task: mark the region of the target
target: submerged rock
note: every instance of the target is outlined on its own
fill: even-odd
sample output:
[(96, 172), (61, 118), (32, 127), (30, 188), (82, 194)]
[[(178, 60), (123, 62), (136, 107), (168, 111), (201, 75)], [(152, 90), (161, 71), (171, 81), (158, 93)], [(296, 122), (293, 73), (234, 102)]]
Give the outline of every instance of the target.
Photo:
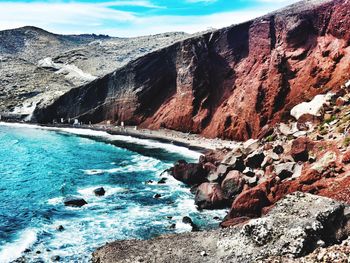
[(96, 196), (104, 196), (106, 191), (105, 190), (103, 187), (99, 187), (101, 188), (98, 188), (93, 191)]
[(67, 206), (77, 207), (81, 207), (87, 204), (87, 203), (83, 198), (75, 197), (66, 197), (64, 200), (64, 205)]

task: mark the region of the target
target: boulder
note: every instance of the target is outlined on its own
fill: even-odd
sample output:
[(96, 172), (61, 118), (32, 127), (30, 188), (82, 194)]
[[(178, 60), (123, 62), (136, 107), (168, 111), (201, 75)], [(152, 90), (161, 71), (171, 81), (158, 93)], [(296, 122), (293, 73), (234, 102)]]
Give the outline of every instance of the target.
[(66, 197), (63, 202), (64, 202), (64, 205), (67, 206), (77, 207), (81, 207), (87, 204), (87, 203), (83, 198), (75, 197)]
[(295, 162), (286, 162), (288, 163), (284, 163), (278, 164), (274, 166), (274, 170), (277, 176), (282, 180), (283, 180), (289, 177), (292, 177), (294, 173), (294, 169), (296, 164)]
[(222, 181), (222, 180), (225, 176), (231, 169), (229, 166), (222, 164), (220, 164), (215, 171), (210, 172), (208, 176), (208, 181), (211, 182), (215, 182)]
[(161, 194), (158, 193), (153, 196), (154, 199), (158, 199), (161, 198)]
[(309, 114), (302, 114), (304, 115), (300, 116), (297, 122), (297, 127), (299, 131), (306, 131), (310, 130), (311, 126), (313, 125), (317, 125), (321, 123), (321, 116), (316, 116)]
[(256, 186), (259, 180), (257, 176), (255, 175), (251, 177), (244, 176), (243, 179), (244, 177), (245, 181), (249, 187), (253, 187)]
[(245, 154), (249, 154), (253, 152), (254, 151), (255, 151), (259, 148), (260, 144), (259, 140), (254, 139), (250, 139), (246, 141), (243, 144), (243, 149), (242, 149)]
[(105, 189), (102, 187), (98, 187), (100, 188), (97, 188), (93, 191), (96, 196), (103, 196), (105, 193)]
[(238, 153), (234, 151), (233, 151), (228, 154), (227, 154), (222, 162), (222, 164), (224, 164), (228, 166), (233, 170), (243, 171), (245, 167), (244, 164), (244, 156), (242, 153)]
[(200, 209), (216, 209), (225, 207), (227, 203), (227, 201), (223, 192), (219, 184), (217, 183), (202, 183), (197, 189), (197, 190), (195, 198), (195, 203), (198, 207)]
[(264, 160), (265, 156), (263, 151), (261, 150), (257, 150), (247, 156), (245, 165), (251, 168), (260, 168), (262, 163)]
[(325, 105), (329, 104), (330, 101), (333, 96), (332, 92), (327, 94), (321, 95), (317, 95), (309, 102), (304, 102), (293, 107), (291, 111), (291, 115), (296, 119), (298, 120), (301, 116), (305, 114), (309, 114), (315, 116), (320, 116)]
[(265, 182), (255, 187), (247, 190), (238, 195), (232, 204), (232, 206), (229, 214), (231, 219), (232, 218), (245, 216), (250, 217), (256, 217), (261, 215), (261, 209), (271, 204), (267, 197)]
[(309, 150), (311, 150), (313, 146), (313, 143), (309, 138), (305, 137), (301, 137), (296, 139), (292, 142), (291, 155), (296, 162), (300, 161), (304, 162), (308, 161), (309, 157)]
[(180, 181), (190, 186), (200, 184), (207, 181), (207, 171), (203, 168), (202, 164), (191, 163), (187, 163), (186, 161), (181, 160), (176, 163), (169, 171), (170, 173), (175, 179)]
[(230, 171), (226, 176), (222, 183), (221, 184), (221, 188), (224, 194), (226, 199), (231, 200), (242, 191), (245, 181), (242, 174), (238, 171)]

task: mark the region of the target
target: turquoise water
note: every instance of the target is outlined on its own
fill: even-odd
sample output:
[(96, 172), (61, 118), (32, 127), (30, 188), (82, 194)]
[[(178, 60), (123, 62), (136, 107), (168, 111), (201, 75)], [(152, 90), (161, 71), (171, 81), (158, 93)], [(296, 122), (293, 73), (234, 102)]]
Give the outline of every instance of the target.
[[(63, 131), (52, 131), (17, 125), (9, 126), (0, 125), (0, 258), (0, 262), (9, 262), (23, 255), (30, 262), (49, 262), (52, 257), (58, 254), (63, 262), (88, 262), (92, 251), (108, 241), (133, 238), (146, 239), (164, 233), (189, 231), (190, 227), (181, 223), (182, 216), (191, 216), (199, 226), (213, 227), (219, 223), (212, 218), (221, 213), (217, 211), (205, 212), (198, 212), (193, 203), (193, 197), (185, 186), (166, 175), (168, 179), (166, 185), (146, 184), (148, 180), (158, 181), (162, 171), (169, 167), (175, 160), (183, 158), (192, 161), (199, 155), (184, 148), (147, 140), (141, 140), (123, 136), (111, 136), (101, 132), (85, 131), (70, 129)], [(89, 204), (79, 208), (64, 207), (62, 199), (70, 195), (83, 197)], [(102, 197), (95, 197), (92, 190), (101, 186), (106, 189), (106, 195)], [(157, 200), (152, 197), (159, 192), (163, 197)], [(56, 229), (60, 224), (65, 228), (62, 232)], [(170, 224), (176, 224), (176, 229), (170, 229)], [(78, 136), (71, 133), (83, 133)], [(95, 136), (95, 139), (86, 137)]]

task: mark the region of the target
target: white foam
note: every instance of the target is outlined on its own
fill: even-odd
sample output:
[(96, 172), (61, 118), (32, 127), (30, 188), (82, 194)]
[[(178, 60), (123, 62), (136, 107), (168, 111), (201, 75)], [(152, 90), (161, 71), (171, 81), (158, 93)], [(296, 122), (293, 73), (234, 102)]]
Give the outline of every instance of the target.
[[(85, 199), (94, 198), (96, 197), (93, 191), (97, 188), (102, 187), (100, 186), (93, 186), (95, 187), (90, 187), (78, 189), (77, 192)], [(121, 193), (129, 191), (129, 189), (120, 187), (116, 187), (104, 186), (103, 187), (105, 190), (105, 195), (103, 196), (110, 196), (114, 195), (118, 193)]]
[(9, 126), (20, 128), (22, 127), (26, 128), (41, 129), (46, 130), (59, 131), (77, 135), (95, 137), (99, 138), (103, 138), (110, 141), (120, 141), (132, 143), (142, 145), (151, 148), (160, 148), (164, 149), (169, 152), (176, 153), (192, 159), (198, 159), (201, 155), (201, 153), (191, 150), (185, 147), (173, 145), (174, 144), (162, 143), (154, 140), (148, 139), (141, 139), (130, 136), (120, 135), (112, 135), (104, 131), (98, 131), (89, 129), (75, 128), (47, 127), (29, 124), (13, 123), (8, 123), (0, 122), (0, 125)]
[(0, 251), (0, 263), (5, 263), (10, 262), (20, 257), (24, 250), (28, 248), (32, 245), (34, 244), (37, 239), (37, 234), (36, 230), (32, 229), (28, 229), (23, 231), (18, 239), (13, 242), (5, 244)]
[(54, 197), (56, 198), (52, 198), (47, 201), (48, 203), (48, 204), (52, 205), (56, 205), (64, 203), (63, 202), (63, 197)]

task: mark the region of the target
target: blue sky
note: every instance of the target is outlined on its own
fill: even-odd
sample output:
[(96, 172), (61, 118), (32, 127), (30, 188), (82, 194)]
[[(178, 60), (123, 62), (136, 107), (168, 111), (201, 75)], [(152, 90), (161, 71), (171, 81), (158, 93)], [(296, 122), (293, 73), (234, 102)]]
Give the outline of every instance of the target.
[(211, 28), (220, 28), (248, 20), (262, 15), (297, 1), (298, 0), (103, 0), (99, 1), (83, 0), (52, 0), (48, 1), (38, 0), (20, 0), (6, 1), (0, 0), (0, 29), (6, 29), (30, 25), (40, 27), (53, 32), (66, 34), (89, 33), (106, 34), (123, 37), (152, 34), (173, 31), (184, 31), (190, 33), (201, 31)]

